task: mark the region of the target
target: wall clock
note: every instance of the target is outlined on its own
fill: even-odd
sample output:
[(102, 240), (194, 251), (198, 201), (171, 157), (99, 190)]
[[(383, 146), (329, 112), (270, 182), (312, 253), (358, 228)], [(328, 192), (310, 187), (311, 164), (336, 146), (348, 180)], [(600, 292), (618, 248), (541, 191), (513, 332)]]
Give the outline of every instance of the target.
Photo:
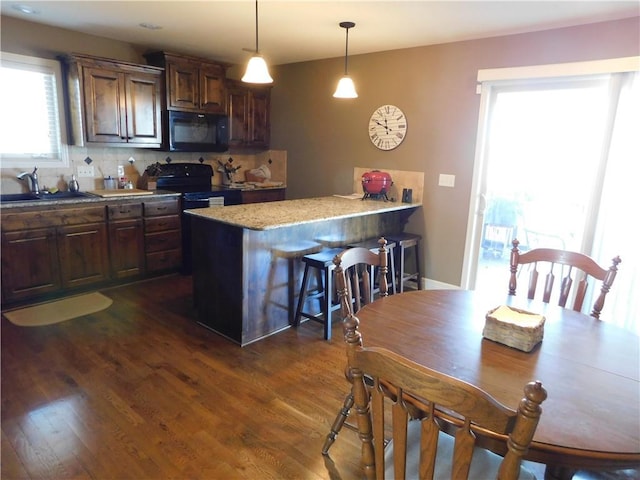
[(400, 145), (406, 136), (407, 130), (407, 120), (401, 109), (393, 105), (383, 105), (375, 109), (369, 120), (368, 132), (371, 142), (378, 148), (385, 151), (394, 149)]

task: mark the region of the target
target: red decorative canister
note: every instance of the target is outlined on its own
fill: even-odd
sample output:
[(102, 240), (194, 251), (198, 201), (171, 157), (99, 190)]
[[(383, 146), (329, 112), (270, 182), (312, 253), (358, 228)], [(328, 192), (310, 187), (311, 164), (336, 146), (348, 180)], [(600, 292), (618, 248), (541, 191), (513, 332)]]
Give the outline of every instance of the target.
[(364, 173), (362, 176), (362, 184), (363, 190), (366, 195), (385, 195), (388, 193), (389, 189), (393, 183), (389, 173), (377, 170), (372, 170), (374, 171)]

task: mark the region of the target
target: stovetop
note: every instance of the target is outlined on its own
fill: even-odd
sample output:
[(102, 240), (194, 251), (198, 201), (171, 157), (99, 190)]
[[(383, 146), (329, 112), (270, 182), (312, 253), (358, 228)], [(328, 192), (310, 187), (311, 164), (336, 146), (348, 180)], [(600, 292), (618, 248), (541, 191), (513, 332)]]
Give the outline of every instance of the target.
[(232, 190), (249, 190), (259, 188), (282, 188), (283, 182), (276, 182), (266, 181), (260, 184), (249, 183), (245, 182), (237, 182), (226, 185), (212, 185), (211, 181), (214, 174), (212, 165), (195, 163), (174, 163), (160, 164), (158, 163), (149, 167), (145, 172), (145, 174), (156, 178), (157, 189), (183, 193), (216, 192)]

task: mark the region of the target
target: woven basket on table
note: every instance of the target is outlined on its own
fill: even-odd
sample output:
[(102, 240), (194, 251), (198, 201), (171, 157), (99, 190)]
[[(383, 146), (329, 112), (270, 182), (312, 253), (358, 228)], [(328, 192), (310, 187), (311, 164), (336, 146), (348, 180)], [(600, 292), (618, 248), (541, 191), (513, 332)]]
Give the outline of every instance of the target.
[(529, 352), (543, 339), (545, 318), (544, 316), (516, 308), (505, 306), (500, 306), (489, 311), (486, 315), (485, 325), (483, 331), (483, 337), (522, 351)]

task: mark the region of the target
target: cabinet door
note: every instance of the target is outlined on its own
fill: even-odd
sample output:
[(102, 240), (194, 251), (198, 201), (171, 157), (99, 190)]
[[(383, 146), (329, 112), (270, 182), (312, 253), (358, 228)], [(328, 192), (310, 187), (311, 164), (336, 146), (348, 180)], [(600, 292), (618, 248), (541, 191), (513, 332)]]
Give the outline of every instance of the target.
[(198, 66), (188, 62), (183, 63), (167, 62), (168, 74), (168, 107), (183, 110), (189, 110), (193, 111), (198, 110), (199, 106), (198, 100), (199, 96), (198, 90), (199, 72)]
[(144, 236), (142, 224), (142, 219), (133, 219), (114, 222), (109, 222), (109, 247), (111, 274), (112, 278), (123, 278), (140, 275), (144, 272)]
[(109, 279), (108, 270), (108, 257), (107, 236), (105, 224), (85, 224), (81, 225), (59, 227), (58, 240), (60, 260), (60, 266), (63, 288), (69, 288), (96, 283)]
[(210, 113), (217, 113), (224, 114), (226, 110), (224, 79), (224, 70), (221, 66), (213, 65), (202, 65), (200, 69), (199, 84), (200, 102), (200, 106), (203, 111)]
[(250, 90), (249, 99), (249, 108), (250, 116), (249, 135), (248, 142), (253, 146), (269, 146), (270, 137), (270, 90)]
[(162, 140), (161, 127), (161, 76), (143, 73), (131, 73), (124, 76), (126, 99), (127, 139), (128, 143), (145, 144), (160, 144)]
[(1, 272), (3, 301), (14, 301), (57, 291), (61, 288), (61, 281), (59, 271), (55, 228), (44, 228), (24, 231), (8, 232), (2, 234), (2, 268)]
[(229, 145), (242, 145), (246, 143), (248, 136), (249, 119), (248, 114), (248, 93), (246, 89), (230, 88), (228, 92), (229, 127)]
[(270, 88), (255, 87), (251, 88), (229, 81), (228, 86), (228, 92), (229, 134), (229, 144), (233, 146), (268, 148), (270, 138)]
[(123, 74), (110, 69), (86, 67), (84, 71), (83, 79), (84, 91), (84, 103), (86, 134), (86, 140), (90, 142), (113, 143), (127, 143), (126, 108)]

